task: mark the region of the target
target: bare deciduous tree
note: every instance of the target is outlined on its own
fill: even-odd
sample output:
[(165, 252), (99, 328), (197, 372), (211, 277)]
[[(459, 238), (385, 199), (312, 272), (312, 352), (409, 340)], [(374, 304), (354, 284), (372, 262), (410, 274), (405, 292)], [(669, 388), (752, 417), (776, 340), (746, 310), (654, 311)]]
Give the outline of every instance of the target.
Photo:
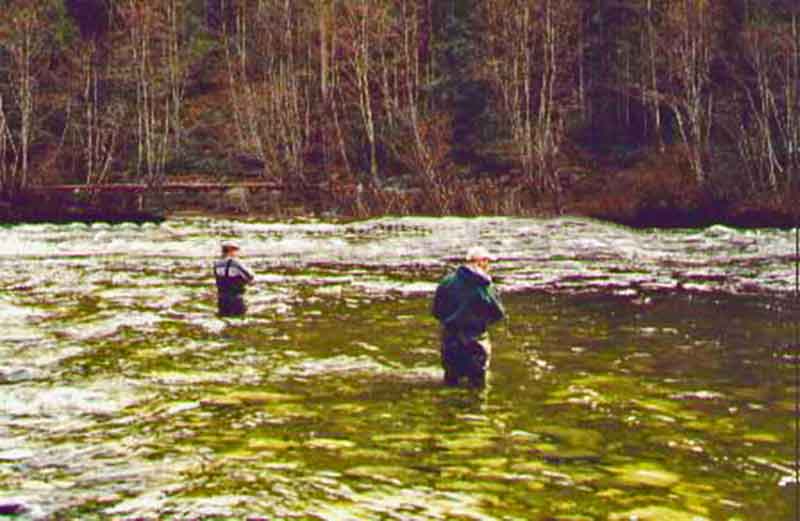
[[(559, 181), (557, 160), (564, 135), (564, 120), (577, 103), (580, 85), (572, 75), (577, 66), (579, 49), (576, 44), (581, 16), (577, 5), (549, 0), (484, 0), (482, 7), (490, 31), (489, 40), (494, 56), (488, 67), (502, 106), (497, 108), (507, 117), (511, 135), (524, 172), (534, 187), (540, 192), (553, 194), (558, 207), (561, 189)], [(517, 13), (515, 17), (506, 14)]]
[[(226, 24), (223, 31), (229, 84), (239, 143), (243, 149), (255, 155), (264, 165), (264, 176), (273, 179), (290, 179), (290, 175), (302, 180), (305, 174), (305, 155), (311, 134), (311, 120), (312, 102), (316, 99), (312, 93), (311, 63), (296, 59), (298, 33), (309, 29), (300, 22), (309, 20), (298, 17), (297, 7), (286, 0), (261, 0), (254, 6), (241, 2), (235, 2), (235, 28)], [(308, 47), (302, 50), (310, 50), (311, 39), (307, 39)], [(279, 23), (282, 29), (274, 30)]]
[(742, 38), (742, 51), (739, 57), (743, 63), (744, 69), (735, 75), (741, 95), (734, 136), (739, 157), (749, 172), (750, 190), (754, 192), (776, 192), (788, 190), (797, 184), (800, 165), (800, 42), (798, 38), (798, 9), (791, 10), (783, 23), (775, 23), (767, 13), (754, 9)]
[(686, 147), (688, 161), (698, 184), (702, 186), (706, 182), (711, 154), (711, 132), (713, 124), (714, 97), (711, 79), (711, 66), (717, 42), (715, 5), (705, 0), (678, 0), (667, 9), (665, 27), (662, 33), (663, 40), (661, 48), (666, 51), (668, 58), (668, 87), (661, 90), (659, 97), (666, 102), (674, 115), (681, 138)]
[(13, 1), (4, 10), (7, 15), (0, 28), (0, 50), (4, 50), (10, 58), (7, 74), (10, 79), (9, 89), (0, 89), (0, 193), (10, 199), (26, 188), (31, 180), (31, 164), (30, 149), (36, 134), (35, 111), (37, 98), (38, 76), (45, 67), (41, 61), (46, 54), (43, 8), (35, 3), (20, 1)]
[(85, 43), (80, 51), (81, 69), (80, 88), (83, 111), (79, 126), (78, 139), (82, 144), (82, 151), (85, 167), (85, 181), (89, 186), (105, 183), (111, 173), (112, 163), (119, 149), (120, 133), (121, 127), (125, 119), (126, 111), (123, 103), (110, 100), (108, 94), (101, 92), (101, 84), (106, 78), (106, 69), (99, 63), (97, 43), (92, 40)]
[(187, 68), (188, 52), (184, 38), (184, 20), (187, 4), (185, 0), (127, 0), (119, 8), (126, 26), (132, 76), (134, 80), (136, 95), (136, 133), (137, 148), (136, 176), (145, 182), (154, 195), (161, 196), (161, 188), (166, 178), (166, 166), (179, 144)]

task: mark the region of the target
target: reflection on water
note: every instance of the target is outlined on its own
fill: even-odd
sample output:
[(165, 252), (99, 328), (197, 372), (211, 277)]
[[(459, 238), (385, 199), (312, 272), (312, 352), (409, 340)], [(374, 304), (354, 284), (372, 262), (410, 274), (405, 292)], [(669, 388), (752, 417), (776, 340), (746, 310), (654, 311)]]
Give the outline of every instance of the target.
[[(156, 226), (22, 226), (0, 229), (0, 471), (0, 512), (18, 512), (19, 519), (347, 519), (724, 520), (791, 519), (793, 392), (783, 346), (792, 338), (784, 296), (791, 290), (791, 235), (780, 231), (737, 231), (717, 226), (703, 231), (638, 232), (584, 220), (442, 219), (384, 220), (339, 225), (319, 223), (277, 224), (187, 220)], [(490, 386), (482, 392), (442, 387), (435, 325), (428, 312), (432, 285), (470, 240), (479, 237), (501, 256), (496, 269), (511, 318), (493, 332), (495, 352)], [(244, 320), (217, 320), (208, 262), (221, 235), (240, 235), (247, 258), (262, 277), (249, 299), (252, 315)]]

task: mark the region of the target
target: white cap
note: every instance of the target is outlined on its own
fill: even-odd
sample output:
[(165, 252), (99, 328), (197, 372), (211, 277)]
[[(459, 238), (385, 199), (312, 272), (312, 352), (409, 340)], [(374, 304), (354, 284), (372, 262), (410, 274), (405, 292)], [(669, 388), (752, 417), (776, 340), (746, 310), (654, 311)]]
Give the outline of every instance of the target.
[(485, 259), (491, 261), (492, 257), (487, 249), (479, 246), (475, 246), (468, 249), (466, 256), (466, 261), (469, 262)]
[(236, 249), (241, 249), (238, 243), (234, 241), (230, 240), (226, 241), (221, 242), (221, 248), (225, 250)]

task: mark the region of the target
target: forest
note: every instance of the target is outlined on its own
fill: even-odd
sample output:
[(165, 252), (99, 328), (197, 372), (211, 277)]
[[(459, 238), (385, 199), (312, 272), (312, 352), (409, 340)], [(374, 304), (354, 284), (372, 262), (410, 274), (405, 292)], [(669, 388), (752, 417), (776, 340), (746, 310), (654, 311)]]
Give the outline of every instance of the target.
[(510, 214), (575, 212), (626, 221), (645, 211), (700, 211), (704, 209), (792, 208), (800, 189), (800, 4), (792, 0), (29, 0), (0, 0), (0, 198), (6, 205), (31, 204), (25, 194), (37, 187), (58, 184), (142, 183), (155, 194), (170, 180), (271, 181), (297, 194), (325, 193), (321, 205), (347, 213)]

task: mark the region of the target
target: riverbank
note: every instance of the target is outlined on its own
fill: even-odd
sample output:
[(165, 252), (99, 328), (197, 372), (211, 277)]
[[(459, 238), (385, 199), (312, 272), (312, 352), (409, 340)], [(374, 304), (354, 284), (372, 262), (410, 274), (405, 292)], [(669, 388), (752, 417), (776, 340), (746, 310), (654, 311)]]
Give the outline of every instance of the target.
[(33, 193), (18, 198), (11, 202), (0, 201), (0, 224), (52, 223), (56, 224), (106, 222), (111, 223), (134, 222), (132, 223), (161, 222), (166, 219), (166, 212), (137, 207), (136, 202), (129, 197), (124, 199), (117, 197), (99, 200), (75, 194), (51, 194)]
[(637, 228), (702, 228), (714, 225), (723, 225), (740, 229), (772, 228), (787, 229), (796, 227), (800, 221), (800, 213), (790, 202), (767, 197), (747, 201), (733, 202), (721, 200), (699, 194), (677, 199), (664, 191), (656, 197), (649, 198), (634, 198), (627, 195), (609, 195), (601, 199), (579, 200), (574, 203), (570, 213)]
[(600, 174), (584, 177), (570, 187), (568, 212), (638, 228), (698, 228), (717, 224), (740, 228), (794, 228), (800, 220), (800, 212), (797, 203), (800, 199), (800, 191), (782, 193), (776, 192), (744, 194), (742, 186), (731, 185), (724, 191), (714, 190), (709, 184), (699, 185), (695, 177), (687, 172), (680, 155), (665, 153), (650, 155), (626, 169), (620, 169), (612, 165), (600, 169)]
[(12, 225), (17, 224), (53, 224), (88, 223), (102, 222), (112, 224), (123, 223), (133, 223), (162, 222), (167, 219), (167, 215), (155, 212), (117, 211), (112, 209), (87, 207), (83, 208), (74, 207), (66, 208), (22, 210), (9, 210), (5, 208), (0, 209), (0, 224)]
[(509, 176), (455, 181), (458, 190), (440, 185), (427, 187), (397, 181), (367, 186), (352, 183), (334, 187), (282, 189), (252, 187), (252, 183), (214, 192), (184, 190), (165, 193), (155, 201), (139, 193), (96, 193), (40, 190), (10, 202), (0, 202), (0, 224), (95, 222), (160, 222), (173, 217), (189, 215), (226, 218), (291, 219), (299, 217), (333, 219), (362, 219), (394, 215), (470, 216), (501, 215), (544, 218), (565, 215), (591, 218), (637, 228), (700, 228), (717, 224), (740, 228), (793, 228), (800, 220), (797, 207), (791, 203), (800, 197), (767, 195), (738, 200), (726, 199), (697, 188), (691, 179), (670, 173), (634, 170), (618, 172), (600, 172), (565, 177), (561, 197), (543, 197), (526, 188), (522, 180)]
[[(587, 217), (634, 228), (702, 228), (714, 225), (721, 225), (744, 229), (769, 228), (789, 229), (795, 227), (798, 220), (787, 208), (775, 207), (762, 204), (727, 207), (703, 207), (689, 208), (657, 205), (628, 208), (622, 207), (612, 207), (601, 209), (580, 202), (560, 215)], [(199, 216), (236, 219), (249, 218), (268, 220), (278, 218), (320, 218), (345, 219), (379, 217), (387, 214), (339, 212), (335, 210), (315, 212), (301, 205), (286, 206), (279, 211), (215, 209), (190, 205), (170, 209), (164, 212), (150, 211), (121, 211), (116, 209), (90, 206), (73, 206), (62, 208), (12, 209), (0, 204), (0, 225), (51, 223), (58, 224), (103, 222), (112, 224), (125, 222), (140, 223), (150, 222), (157, 223), (177, 217)], [(527, 217), (556, 217), (558, 212), (539, 207), (526, 210), (523, 215)]]

